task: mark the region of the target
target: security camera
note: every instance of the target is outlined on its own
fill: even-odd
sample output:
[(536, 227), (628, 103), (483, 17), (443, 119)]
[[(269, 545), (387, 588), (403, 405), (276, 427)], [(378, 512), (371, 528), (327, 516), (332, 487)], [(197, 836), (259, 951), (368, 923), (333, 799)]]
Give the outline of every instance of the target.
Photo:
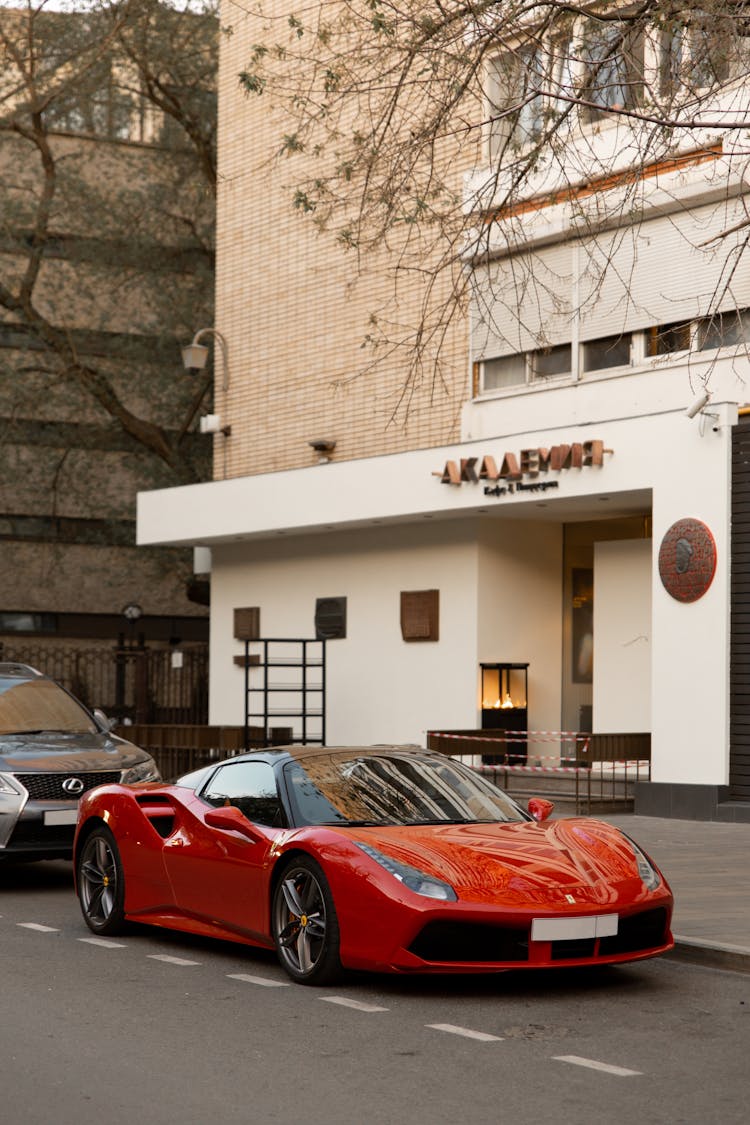
[(692, 402), (686, 410), (685, 413), (688, 418), (693, 418), (705, 408), (709, 402), (711, 397), (711, 391), (705, 391)]
[(227, 437), (231, 432), (231, 427), (227, 425), (222, 425), (220, 415), (216, 414), (206, 414), (200, 418), (199, 427), (202, 434), (211, 434), (222, 433)]

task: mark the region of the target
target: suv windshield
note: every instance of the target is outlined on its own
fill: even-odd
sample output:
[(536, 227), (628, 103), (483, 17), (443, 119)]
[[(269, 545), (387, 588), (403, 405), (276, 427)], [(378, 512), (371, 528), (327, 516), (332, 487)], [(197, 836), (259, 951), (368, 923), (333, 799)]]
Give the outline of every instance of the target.
[(70, 696), (53, 681), (43, 679), (25, 680), (14, 677), (0, 677), (0, 734), (19, 734), (43, 731), (55, 731), (75, 733), (96, 733), (97, 729), (89, 714)]

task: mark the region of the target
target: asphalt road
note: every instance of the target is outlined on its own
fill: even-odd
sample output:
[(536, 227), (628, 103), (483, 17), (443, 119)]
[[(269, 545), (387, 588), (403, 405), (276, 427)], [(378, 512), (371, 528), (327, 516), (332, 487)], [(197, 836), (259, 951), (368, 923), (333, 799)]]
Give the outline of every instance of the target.
[(478, 1125), (518, 1120), (535, 1125), (559, 1119), (574, 1125), (746, 1123), (750, 1098), (750, 976), (655, 960), (617, 969), (517, 973), (486, 977), (410, 978), (353, 975), (332, 990), (293, 986), (268, 953), (144, 928), (105, 943), (86, 930), (73, 895), (70, 864), (48, 863), (0, 869), (0, 937), (2, 953), (0, 1028), (0, 1120), (3, 1125), (186, 1125), (359, 1125), (440, 1125), (463, 1120)]

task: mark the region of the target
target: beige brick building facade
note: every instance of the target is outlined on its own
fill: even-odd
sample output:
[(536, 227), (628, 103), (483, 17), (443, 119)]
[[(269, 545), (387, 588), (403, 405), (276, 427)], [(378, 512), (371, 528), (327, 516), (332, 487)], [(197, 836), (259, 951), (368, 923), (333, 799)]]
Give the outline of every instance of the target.
[[(261, 33), (261, 20), (231, 0), (223, 5), (222, 24), (233, 31), (222, 43), (220, 74), (217, 325), (228, 343), (231, 381), (227, 400), (217, 386), (216, 409), (233, 425), (230, 438), (216, 437), (215, 476), (239, 476), (315, 464), (317, 456), (307, 443), (319, 435), (336, 441), (336, 461), (427, 447), (455, 439), (459, 432), (459, 411), (469, 389), (467, 328), (463, 316), (455, 320), (441, 348), (437, 371), (430, 355), (411, 395), (402, 396), (410, 373), (404, 349), (373, 351), (361, 344), (372, 331), (371, 316), (376, 315), (389, 336), (397, 334), (397, 325), (416, 327), (425, 290), (412, 274), (394, 283), (395, 252), (373, 255), (360, 262), (291, 206), (294, 188), (306, 175), (304, 159), (277, 157), (285, 130), (283, 120), (269, 111), (269, 100), (245, 93), (238, 80)], [(287, 5), (277, 0), (265, 9), (285, 14)], [(456, 188), (460, 191), (461, 167), (455, 168)], [(444, 278), (441, 293), (447, 296), (450, 278)]]

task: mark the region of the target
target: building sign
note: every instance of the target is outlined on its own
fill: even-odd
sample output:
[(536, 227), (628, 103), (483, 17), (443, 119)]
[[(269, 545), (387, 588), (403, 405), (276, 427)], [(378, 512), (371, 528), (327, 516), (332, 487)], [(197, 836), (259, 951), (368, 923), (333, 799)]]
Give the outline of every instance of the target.
[(696, 601), (706, 593), (714, 577), (717, 562), (715, 541), (709, 528), (698, 519), (686, 518), (675, 522), (663, 537), (659, 552), (658, 567), (663, 586), (672, 597), (681, 602), (688, 603)]
[(443, 470), (433, 473), (444, 484), (459, 486), (465, 483), (484, 485), (484, 495), (499, 496), (518, 491), (530, 491), (539, 492), (558, 487), (558, 479), (550, 479), (550, 474), (558, 474), (567, 470), (603, 466), (605, 454), (612, 454), (612, 450), (605, 448), (601, 439), (584, 442), (558, 445), (548, 448), (540, 447), (505, 453), (499, 464), (493, 456), (474, 457), (447, 461)]

